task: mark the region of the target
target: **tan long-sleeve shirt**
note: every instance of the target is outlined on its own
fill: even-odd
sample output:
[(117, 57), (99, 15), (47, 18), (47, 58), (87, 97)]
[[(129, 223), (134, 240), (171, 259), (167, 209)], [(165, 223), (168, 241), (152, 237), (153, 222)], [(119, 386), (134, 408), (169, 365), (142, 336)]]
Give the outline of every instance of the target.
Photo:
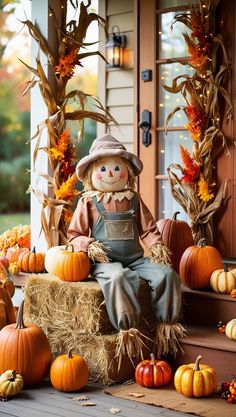
[[(92, 194), (86, 193), (80, 199), (77, 205), (77, 207), (74, 213), (67, 232), (68, 241), (74, 245), (76, 250), (86, 251), (89, 244), (95, 240), (91, 236), (91, 231), (99, 215), (99, 214), (92, 200)], [(139, 199), (139, 214), (137, 221), (140, 238), (146, 247), (150, 248), (155, 244), (163, 244), (160, 232), (157, 227), (156, 223), (149, 210), (140, 197)], [(118, 198), (110, 198), (104, 193), (100, 200), (106, 211), (119, 212), (128, 211), (130, 206), (130, 197), (132, 194), (119, 198), (119, 193), (115, 193)]]

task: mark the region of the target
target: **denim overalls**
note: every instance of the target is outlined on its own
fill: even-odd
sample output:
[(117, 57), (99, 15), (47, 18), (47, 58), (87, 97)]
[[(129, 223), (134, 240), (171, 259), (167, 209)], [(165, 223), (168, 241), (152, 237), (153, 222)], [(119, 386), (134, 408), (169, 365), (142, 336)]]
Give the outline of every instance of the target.
[(138, 213), (138, 198), (134, 195), (130, 201), (130, 207), (128, 211), (122, 212), (116, 212), (106, 211), (101, 202), (97, 202), (97, 198), (93, 196), (93, 201), (99, 214), (100, 214), (92, 229), (91, 236), (109, 247), (107, 254), (111, 262), (109, 263), (95, 263), (92, 267), (92, 275), (98, 282), (102, 289), (104, 296), (109, 317), (112, 324), (117, 330), (127, 330), (131, 328), (138, 328), (140, 320), (140, 306), (136, 297), (140, 283), (140, 277), (148, 282), (152, 289), (152, 305), (156, 318), (158, 322), (169, 323), (176, 322), (179, 318), (181, 303), (180, 279), (176, 272), (169, 266), (163, 266), (151, 262), (149, 258), (143, 256), (143, 250), (139, 242), (139, 235), (138, 224), (136, 220)]

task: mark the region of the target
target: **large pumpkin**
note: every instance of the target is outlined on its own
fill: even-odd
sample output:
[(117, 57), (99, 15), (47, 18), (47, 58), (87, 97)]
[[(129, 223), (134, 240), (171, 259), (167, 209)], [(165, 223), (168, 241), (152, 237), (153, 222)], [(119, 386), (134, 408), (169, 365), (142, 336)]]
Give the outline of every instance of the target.
[(191, 246), (185, 250), (181, 258), (179, 274), (182, 281), (186, 286), (192, 289), (202, 289), (210, 287), (210, 278), (213, 271), (223, 268), (223, 265), (221, 256), (217, 249), (212, 246), (206, 245), (206, 239), (201, 239), (197, 245)]
[(39, 383), (46, 375), (49, 369), (51, 361), (51, 352), (48, 340), (42, 329), (33, 324), (25, 324), (23, 320), (23, 306), (24, 302), (22, 302), (18, 312), (16, 323), (4, 327), (0, 332), (0, 374), (9, 369), (14, 369), (22, 375), (25, 385), (33, 385)]
[(18, 263), (20, 271), (28, 273), (39, 273), (44, 271), (45, 269), (45, 263), (44, 265), (45, 258), (45, 254), (40, 252), (36, 252), (35, 246), (32, 251), (27, 250), (20, 254), (18, 258)]
[(174, 384), (177, 391), (178, 392), (188, 397), (206, 397), (212, 394), (216, 390), (217, 384), (217, 376), (215, 370), (207, 365), (203, 364), (199, 365), (200, 360), (203, 358), (200, 354), (196, 359), (195, 363), (191, 363), (187, 365), (183, 365), (178, 368), (174, 376)]
[(233, 340), (236, 340), (236, 319), (231, 319), (233, 320), (230, 320), (227, 324), (225, 328), (225, 333), (227, 337)]
[(228, 270), (228, 268), (226, 264), (224, 264), (224, 269), (219, 269), (213, 272), (210, 279), (210, 284), (213, 290), (218, 293), (231, 293), (232, 290), (236, 289), (236, 269), (234, 269)]
[(154, 354), (152, 353), (150, 354), (151, 359), (142, 361), (137, 365), (135, 372), (135, 379), (138, 384), (149, 388), (158, 387), (169, 384), (171, 380), (172, 376), (172, 371), (170, 365), (166, 361), (160, 360), (156, 360)]
[(86, 253), (82, 252), (74, 252), (74, 246), (70, 244), (66, 246), (58, 247), (54, 247), (49, 249), (46, 254), (45, 262), (45, 266), (47, 271), (58, 276), (61, 280), (74, 282), (83, 280), (87, 278), (90, 272), (90, 261)]
[(177, 219), (177, 215), (181, 212), (176, 212), (171, 219), (161, 219), (157, 222), (157, 226), (162, 236), (162, 239), (165, 245), (170, 249), (171, 253), (170, 257), (172, 265), (176, 272), (179, 273), (179, 265), (181, 257), (186, 248), (193, 245), (194, 243), (190, 226), (184, 221)]
[(70, 349), (67, 355), (61, 355), (56, 358), (53, 362), (51, 366), (50, 373), (50, 380), (54, 388), (64, 392), (68, 392), (77, 391), (83, 388), (88, 382), (88, 368), (84, 359), (80, 356), (76, 354), (71, 353), (72, 349)]

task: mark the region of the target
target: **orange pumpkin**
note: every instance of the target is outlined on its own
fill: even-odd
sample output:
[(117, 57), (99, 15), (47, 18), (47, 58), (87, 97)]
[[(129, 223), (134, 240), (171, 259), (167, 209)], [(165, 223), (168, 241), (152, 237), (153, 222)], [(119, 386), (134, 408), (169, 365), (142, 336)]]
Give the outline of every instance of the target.
[(188, 287), (192, 289), (202, 289), (210, 287), (210, 278), (213, 271), (223, 268), (223, 265), (221, 256), (217, 249), (212, 246), (206, 245), (206, 239), (201, 239), (197, 245), (193, 245), (186, 249), (183, 254), (180, 261), (180, 277), (183, 283)]
[(9, 263), (12, 263), (17, 261), (20, 254), (29, 250), (26, 248), (22, 248), (17, 245), (14, 246), (9, 248), (8, 249), (6, 254), (7, 260), (8, 258)]
[[(5, 284), (3, 283), (1, 283), (0, 288), (0, 301), (1, 299), (4, 303), (4, 305), (5, 311), (7, 324), (10, 324), (15, 323), (16, 318), (15, 311), (12, 301), (7, 288)], [(1, 371), (0, 373), (1, 375)]]
[(51, 352), (48, 340), (42, 329), (33, 324), (25, 324), (23, 320), (23, 306), (24, 302), (22, 302), (18, 312), (16, 323), (4, 327), (0, 332), (0, 349), (1, 353), (0, 358), (0, 374), (9, 369), (14, 369), (22, 375), (25, 385), (33, 385), (39, 383), (46, 375), (49, 369), (51, 361)]
[(166, 361), (160, 360), (156, 360), (154, 354), (152, 353), (150, 354), (151, 360), (145, 360), (139, 363), (136, 368), (135, 373), (135, 379), (138, 384), (149, 388), (158, 387), (169, 384), (172, 378), (172, 370), (170, 366)]
[(194, 243), (190, 226), (184, 221), (177, 219), (177, 215), (181, 212), (176, 212), (171, 219), (161, 219), (157, 222), (157, 226), (161, 234), (164, 244), (170, 249), (171, 253), (170, 257), (172, 265), (176, 272), (179, 273), (179, 265), (181, 257), (184, 251), (190, 246), (194, 244)]
[(5, 303), (1, 298), (0, 301), (0, 330), (7, 325), (7, 319), (6, 314)]
[(78, 281), (85, 280), (88, 276), (90, 272), (90, 261), (86, 253), (82, 252), (75, 252), (73, 244), (68, 244), (67, 246), (63, 247), (50, 248), (48, 252), (46, 253), (45, 264), (48, 271), (54, 274), (64, 281), (69, 281), (73, 282)]
[(55, 389), (62, 391), (67, 392), (77, 391), (83, 388), (88, 382), (88, 368), (84, 359), (80, 356), (76, 354), (71, 353), (72, 349), (70, 349), (67, 355), (61, 355), (56, 358), (53, 362), (51, 366), (50, 373), (50, 379), (51, 383)]
[(45, 254), (40, 252), (36, 252), (35, 246), (32, 251), (27, 250), (19, 255), (18, 259), (18, 263), (20, 271), (28, 273), (39, 273), (44, 271), (45, 269), (45, 263), (44, 265), (45, 259)]

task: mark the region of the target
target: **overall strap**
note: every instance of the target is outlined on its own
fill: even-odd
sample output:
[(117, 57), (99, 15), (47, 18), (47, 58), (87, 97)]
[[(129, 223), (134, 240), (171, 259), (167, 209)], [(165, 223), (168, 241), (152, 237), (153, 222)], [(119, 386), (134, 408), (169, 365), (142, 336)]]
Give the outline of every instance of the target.
[(132, 210), (136, 213), (138, 209), (139, 201), (138, 203), (138, 198), (134, 195), (130, 201), (130, 206), (129, 210)]
[(97, 197), (95, 196), (93, 196), (92, 199), (96, 207), (96, 208), (101, 215), (106, 211), (102, 203), (97, 201)]

